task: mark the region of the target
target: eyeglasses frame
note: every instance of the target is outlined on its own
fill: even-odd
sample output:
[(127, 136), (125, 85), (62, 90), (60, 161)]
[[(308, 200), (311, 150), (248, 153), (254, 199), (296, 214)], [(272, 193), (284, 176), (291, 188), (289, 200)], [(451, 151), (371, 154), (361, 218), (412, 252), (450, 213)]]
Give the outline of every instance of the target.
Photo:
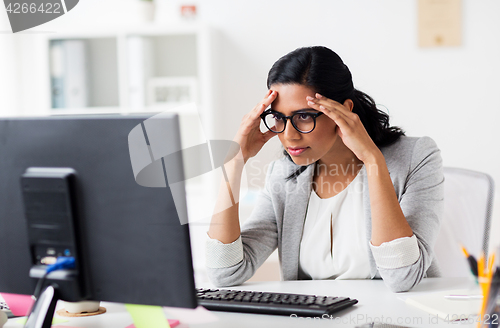
[[(311, 113), (313, 112), (297, 112), (290, 116), (286, 116), (281, 113), (278, 112), (270, 109), (265, 110), (260, 116), (264, 123), (268, 129), (269, 130), (274, 133), (281, 133), (285, 131), (287, 122), (289, 120), (294, 128), (299, 132), (305, 134), (311, 133), (315, 128), (316, 126), (316, 118), (323, 114), (323, 112)], [(297, 128), (297, 127), (294, 123), (292, 118), (296, 115), (300, 115), (298, 114), (307, 114), (312, 116), (313, 118), (314, 124), (313, 128), (309, 131), (308, 132), (304, 132)], [(271, 113), (275, 113), (281, 115), (284, 120), (284, 126), (283, 130), (279, 131), (280, 132), (272, 131), (271, 129), (267, 124), (265, 120), (265, 116), (271, 114)]]

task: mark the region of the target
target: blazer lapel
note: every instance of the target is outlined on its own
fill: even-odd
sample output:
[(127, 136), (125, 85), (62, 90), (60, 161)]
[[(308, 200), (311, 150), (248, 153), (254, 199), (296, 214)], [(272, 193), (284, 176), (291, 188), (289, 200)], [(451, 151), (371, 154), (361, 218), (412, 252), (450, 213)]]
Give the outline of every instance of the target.
[(282, 245), (282, 268), (283, 280), (298, 280), (299, 259), (300, 243), (302, 236), (306, 213), (312, 186), (312, 181), (315, 164), (309, 166), (306, 170), (295, 179), (287, 182), (284, 185), (286, 189), (284, 192), (286, 196), (283, 220)]

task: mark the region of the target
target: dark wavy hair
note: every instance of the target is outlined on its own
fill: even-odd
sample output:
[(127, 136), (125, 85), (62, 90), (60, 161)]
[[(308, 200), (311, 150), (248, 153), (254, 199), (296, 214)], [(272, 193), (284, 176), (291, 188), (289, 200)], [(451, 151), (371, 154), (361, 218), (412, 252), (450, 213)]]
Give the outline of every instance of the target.
[[(405, 132), (399, 127), (390, 126), (388, 114), (378, 109), (373, 99), (368, 95), (354, 88), (350, 71), (339, 56), (331, 49), (321, 46), (299, 48), (282, 57), (273, 65), (268, 74), (267, 85), (268, 89), (275, 84), (298, 84), (306, 86), (326, 97), (341, 103), (348, 99), (352, 100), (354, 105), (353, 112), (357, 114), (374, 143), (380, 148), (396, 142)], [(287, 180), (299, 176), (308, 166), (303, 166), (287, 178)], [(292, 160), (288, 153), (284, 150), (285, 155), (291, 162)]]

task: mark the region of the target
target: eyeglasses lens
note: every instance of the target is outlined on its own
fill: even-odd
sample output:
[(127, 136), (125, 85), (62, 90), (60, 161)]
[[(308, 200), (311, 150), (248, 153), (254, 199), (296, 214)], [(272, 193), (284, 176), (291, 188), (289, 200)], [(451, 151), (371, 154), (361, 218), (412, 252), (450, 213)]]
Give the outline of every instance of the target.
[(274, 113), (270, 113), (265, 116), (265, 122), (267, 126), (271, 131), (276, 132), (278, 133), (283, 131), (285, 126), (285, 119), (280, 115)]
[(302, 132), (310, 132), (314, 127), (314, 119), (312, 115), (305, 113), (298, 113), (294, 115), (293, 114), (292, 119), (294, 124), (297, 128), (299, 130)]

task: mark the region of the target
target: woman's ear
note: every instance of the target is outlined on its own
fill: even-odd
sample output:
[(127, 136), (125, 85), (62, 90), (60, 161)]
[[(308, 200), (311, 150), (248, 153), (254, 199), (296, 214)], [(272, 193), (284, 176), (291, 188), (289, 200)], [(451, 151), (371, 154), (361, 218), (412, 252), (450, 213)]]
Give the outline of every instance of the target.
[(351, 99), (347, 99), (345, 100), (343, 105), (347, 108), (352, 112), (354, 105), (352, 100)]

